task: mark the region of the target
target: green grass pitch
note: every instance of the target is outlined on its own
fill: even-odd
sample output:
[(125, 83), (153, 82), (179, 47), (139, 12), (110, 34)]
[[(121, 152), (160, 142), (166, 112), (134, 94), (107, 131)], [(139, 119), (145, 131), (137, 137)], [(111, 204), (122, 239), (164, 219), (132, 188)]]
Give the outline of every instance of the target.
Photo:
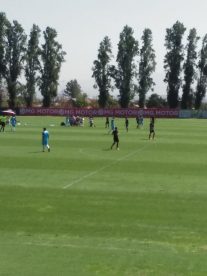
[[(99, 275), (108, 276), (115, 275), (122, 276), (144, 275), (207, 275), (207, 120), (157, 119), (155, 123), (156, 136), (154, 141), (148, 139), (149, 120), (145, 119), (143, 129), (136, 129), (135, 119), (129, 119), (129, 133), (124, 129), (124, 119), (115, 119), (120, 135), (120, 151), (110, 150), (112, 137), (105, 128), (105, 118), (95, 119), (96, 128), (89, 128), (87, 119), (84, 127), (60, 127), (61, 117), (19, 117), (21, 124), (14, 133), (7, 127), (5, 133), (0, 133), (0, 276), (7, 276), (88, 276)], [(41, 141), (42, 127), (47, 127), (50, 133), (51, 152), (42, 152)]]

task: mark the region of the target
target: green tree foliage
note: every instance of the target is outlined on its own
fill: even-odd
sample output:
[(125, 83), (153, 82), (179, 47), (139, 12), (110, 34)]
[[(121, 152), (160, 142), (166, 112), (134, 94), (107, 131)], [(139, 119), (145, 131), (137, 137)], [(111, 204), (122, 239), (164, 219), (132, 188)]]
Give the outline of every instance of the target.
[(27, 107), (32, 106), (33, 100), (35, 94), (35, 90), (36, 84), (38, 78), (37, 76), (37, 72), (40, 68), (40, 60), (39, 62), (40, 50), (39, 45), (40, 31), (39, 27), (37, 25), (33, 25), (33, 26), (30, 33), (30, 39), (29, 39), (26, 53), (25, 58), (26, 64), (25, 69), (26, 87), (24, 95), (24, 97)]
[(5, 71), (5, 65), (4, 61), (5, 51), (5, 35), (6, 31), (7, 19), (5, 13), (0, 13), (0, 106), (2, 106), (3, 102), (3, 98), (4, 98), (2, 86), (3, 78)]
[(117, 69), (113, 66), (111, 69), (111, 73), (115, 81), (116, 86), (119, 91), (120, 97), (119, 99), (121, 107), (125, 108), (128, 107), (130, 100), (133, 99), (134, 95), (134, 91), (132, 82), (136, 72), (136, 68), (134, 60), (135, 58), (138, 54), (138, 43), (133, 36), (133, 32), (134, 33), (132, 28), (126, 25), (120, 35), (120, 39), (118, 45), (118, 51), (117, 58), (116, 60), (118, 64)]
[(4, 77), (6, 68), (5, 63), (5, 50), (6, 44), (5, 39), (6, 33), (6, 29), (8, 25), (8, 21), (6, 17), (5, 13), (0, 13), (0, 85), (2, 82), (2, 78)]
[(181, 108), (184, 109), (192, 108), (193, 104), (193, 99), (194, 95), (192, 87), (192, 85), (194, 82), (196, 75), (196, 66), (197, 54), (196, 49), (199, 38), (197, 35), (196, 29), (194, 28), (190, 30), (188, 38), (187, 51), (187, 56), (186, 60), (184, 64), (184, 81), (182, 98), (181, 103)]
[(23, 66), (25, 51), (26, 36), (22, 27), (17, 21), (13, 21), (13, 24), (12, 24), (8, 22), (7, 25), (5, 37), (5, 54), (3, 64), (3, 75), (6, 81), (7, 85), (8, 92), (9, 98), (9, 107), (14, 108), (15, 106), (15, 102), (17, 94), (18, 77), (19, 78), (20, 77)]
[(85, 93), (81, 93), (81, 95), (76, 99), (78, 100), (74, 101), (73, 105), (76, 107), (86, 107), (88, 105), (87, 100), (87, 94)]
[(69, 81), (66, 85), (66, 87), (64, 91), (64, 95), (68, 97), (70, 99), (76, 99), (80, 97), (82, 92), (81, 87), (76, 79)]
[(152, 33), (150, 29), (145, 29), (142, 36), (142, 47), (140, 51), (140, 60), (139, 67), (138, 82), (139, 82), (138, 86), (139, 102), (139, 106), (144, 108), (146, 99), (146, 95), (149, 90), (153, 90), (153, 86), (155, 85), (152, 78), (152, 74), (155, 70), (156, 63), (155, 60), (155, 52), (152, 46)]
[(96, 84), (95, 87), (98, 87), (99, 91), (99, 97), (98, 101), (100, 107), (106, 107), (109, 105), (109, 101), (111, 85), (111, 81), (110, 70), (111, 72), (110, 62), (112, 54), (111, 45), (110, 39), (106, 36), (100, 44), (100, 46), (98, 52), (98, 59), (93, 62), (93, 66), (92, 70), (93, 72), (92, 76), (95, 80)]
[(153, 93), (153, 95), (152, 93), (147, 101), (147, 107), (150, 108), (160, 108), (165, 107), (167, 106), (167, 102), (164, 98), (159, 95), (155, 93)]
[(205, 97), (207, 85), (207, 34), (206, 34), (203, 39), (202, 44), (202, 48), (199, 55), (199, 64), (198, 62), (199, 75), (196, 89), (195, 100), (195, 108), (198, 109), (200, 108), (203, 98)]
[(41, 72), (39, 84), (41, 93), (43, 97), (43, 106), (48, 108), (51, 104), (53, 99), (57, 96), (57, 92), (59, 76), (60, 71), (62, 63), (63, 61), (64, 63), (64, 57), (66, 53), (62, 50), (62, 45), (60, 44), (56, 41), (57, 33), (55, 29), (49, 27), (48, 26), (44, 32), (43, 31), (45, 43), (42, 45), (41, 56), (42, 64), (40, 72)]
[(184, 58), (182, 40), (185, 30), (186, 30), (183, 24), (178, 21), (170, 28), (166, 29), (165, 44), (167, 51), (164, 61), (164, 68), (166, 72), (166, 75), (164, 81), (167, 82), (167, 96), (168, 104), (170, 108), (174, 108), (178, 107), (179, 99), (179, 91), (181, 84), (181, 79), (180, 75), (181, 75), (182, 68), (181, 64)]
[(64, 91), (64, 96), (68, 97), (72, 102), (73, 106), (78, 107), (82, 107), (87, 105), (87, 100), (86, 102), (87, 96), (87, 94), (83, 92), (82, 91), (81, 87), (76, 79), (69, 81), (66, 85), (66, 89)]

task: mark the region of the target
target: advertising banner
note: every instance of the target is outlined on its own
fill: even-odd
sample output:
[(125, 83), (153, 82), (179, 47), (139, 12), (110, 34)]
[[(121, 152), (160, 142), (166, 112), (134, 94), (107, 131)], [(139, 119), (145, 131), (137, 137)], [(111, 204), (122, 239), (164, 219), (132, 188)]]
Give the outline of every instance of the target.
[(192, 111), (190, 110), (180, 110), (179, 113), (179, 118), (191, 118), (192, 116)]
[(29, 116), (69, 116), (92, 117), (135, 117), (133, 118), (140, 116), (146, 117), (167, 118), (179, 118), (179, 110), (177, 109), (155, 109), (127, 108), (104, 109), (98, 108), (93, 108), (89, 109), (85, 108), (68, 108), (70, 109), (64, 108), (19, 108), (19, 115), (24, 116), (24, 115)]
[(190, 109), (192, 110), (180, 110), (179, 113), (179, 118), (191, 118), (202, 119), (206, 119), (207, 117), (207, 110), (194, 110)]

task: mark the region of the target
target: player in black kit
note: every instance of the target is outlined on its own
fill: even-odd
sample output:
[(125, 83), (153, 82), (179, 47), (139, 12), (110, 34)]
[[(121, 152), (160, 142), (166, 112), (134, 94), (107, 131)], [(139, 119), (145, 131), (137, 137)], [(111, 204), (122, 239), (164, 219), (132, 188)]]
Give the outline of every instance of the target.
[(111, 146), (111, 150), (116, 143), (116, 149), (119, 150), (119, 143), (118, 130), (116, 126), (112, 133), (113, 137), (113, 144)]
[(149, 139), (151, 139), (151, 135), (153, 140), (155, 136), (154, 123), (153, 121), (150, 122), (149, 131)]

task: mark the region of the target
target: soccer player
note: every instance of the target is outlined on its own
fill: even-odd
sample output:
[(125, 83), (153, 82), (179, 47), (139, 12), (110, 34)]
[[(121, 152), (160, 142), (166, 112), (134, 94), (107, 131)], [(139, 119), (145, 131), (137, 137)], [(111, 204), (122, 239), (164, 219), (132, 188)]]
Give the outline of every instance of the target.
[(0, 120), (1, 129), (0, 127), (0, 133), (2, 131), (3, 133), (6, 125), (6, 118), (3, 114), (3, 118), (2, 116)]
[(113, 137), (113, 144), (111, 145), (111, 149), (113, 149), (113, 147), (116, 143), (116, 149), (119, 150), (119, 141), (118, 130), (116, 126), (112, 133)]
[(137, 128), (139, 128), (140, 120), (139, 121), (139, 116), (136, 117)]
[(154, 124), (152, 120), (150, 121), (149, 132), (149, 139), (151, 139), (151, 135), (154, 140), (155, 135)]
[(89, 126), (91, 127), (95, 127), (93, 117), (89, 117)]
[(143, 127), (144, 121), (144, 119), (142, 115), (139, 117), (139, 123), (140, 127)]
[(110, 118), (106, 117), (105, 126), (105, 128), (109, 128), (109, 119)]
[(125, 127), (127, 132), (128, 132), (129, 122), (128, 118), (126, 116), (125, 121)]
[(110, 123), (111, 128), (108, 133), (111, 133), (112, 131), (112, 134), (115, 129), (115, 121), (114, 117), (112, 117)]
[(49, 132), (45, 129), (47, 128), (43, 128), (42, 136), (42, 140), (43, 151), (44, 153), (46, 147), (48, 150), (48, 152), (50, 152), (49, 139)]
[(14, 116), (12, 116), (10, 120), (11, 128), (12, 131), (15, 131), (16, 125), (16, 117)]
[(150, 119), (150, 123), (151, 121), (154, 126), (155, 121), (155, 117), (153, 115)]

